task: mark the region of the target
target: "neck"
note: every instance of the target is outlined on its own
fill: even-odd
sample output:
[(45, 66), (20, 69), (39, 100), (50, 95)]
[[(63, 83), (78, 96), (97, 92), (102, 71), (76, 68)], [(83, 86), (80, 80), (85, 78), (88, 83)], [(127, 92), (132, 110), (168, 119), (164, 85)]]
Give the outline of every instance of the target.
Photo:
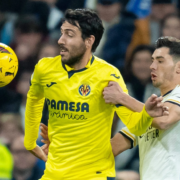
[(27, 179), (31, 176), (32, 172), (32, 169), (27, 169), (29, 170), (22, 170), (24, 171), (19, 170), (15, 170), (13, 173), (14, 178), (17, 180), (23, 180)]
[(178, 84), (179, 83), (171, 82), (170, 84), (162, 87), (162, 86), (159, 88), (161, 92), (161, 94), (162, 96), (168, 92), (174, 89)]
[(88, 52), (86, 52), (80, 61), (72, 66), (72, 68), (76, 69), (74, 70), (79, 70), (84, 68), (88, 63), (92, 55), (91, 51), (90, 53)]

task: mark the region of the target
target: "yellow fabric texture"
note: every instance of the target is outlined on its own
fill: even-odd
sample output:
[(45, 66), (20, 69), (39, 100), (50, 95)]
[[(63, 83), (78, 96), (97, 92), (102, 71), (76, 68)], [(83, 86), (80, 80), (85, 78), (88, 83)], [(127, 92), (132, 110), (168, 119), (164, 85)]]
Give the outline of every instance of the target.
[(0, 179), (11, 179), (12, 177), (13, 163), (13, 159), (11, 154), (7, 148), (8, 147), (6, 147), (0, 143)]

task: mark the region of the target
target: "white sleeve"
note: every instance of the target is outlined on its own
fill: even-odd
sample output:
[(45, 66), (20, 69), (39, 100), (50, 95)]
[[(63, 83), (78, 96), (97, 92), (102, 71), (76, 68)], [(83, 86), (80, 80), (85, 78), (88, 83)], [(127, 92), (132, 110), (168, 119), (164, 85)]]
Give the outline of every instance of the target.
[(133, 149), (132, 148), (138, 145), (138, 136), (135, 135), (130, 132), (127, 127), (122, 128), (119, 132), (120, 133), (126, 138), (130, 140), (131, 144), (131, 148), (129, 149)]

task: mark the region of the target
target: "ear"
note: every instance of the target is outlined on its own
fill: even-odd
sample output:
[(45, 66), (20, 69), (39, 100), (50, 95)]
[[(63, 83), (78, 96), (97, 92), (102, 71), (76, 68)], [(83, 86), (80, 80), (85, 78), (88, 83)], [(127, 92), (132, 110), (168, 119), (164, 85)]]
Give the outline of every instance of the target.
[(179, 74), (180, 74), (180, 62), (179, 60), (176, 64), (176, 73)]
[(91, 48), (89, 49), (91, 49), (94, 43), (95, 39), (94, 35), (90, 35), (90, 37), (86, 38), (85, 43), (87, 49)]

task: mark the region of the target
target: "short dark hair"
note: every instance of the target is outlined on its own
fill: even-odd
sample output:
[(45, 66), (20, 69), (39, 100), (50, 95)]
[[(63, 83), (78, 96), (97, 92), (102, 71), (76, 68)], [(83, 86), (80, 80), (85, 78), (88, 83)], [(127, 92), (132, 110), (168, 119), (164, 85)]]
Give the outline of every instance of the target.
[(104, 31), (104, 27), (103, 27), (101, 19), (100, 19), (95, 11), (88, 9), (77, 9), (73, 10), (71, 9), (67, 9), (65, 13), (65, 17), (66, 18), (62, 19), (62, 23), (64, 23), (66, 21), (71, 24), (78, 27), (79, 29), (79, 26), (82, 33), (82, 39), (84, 40), (92, 35), (96, 36), (95, 37), (95, 41), (92, 47), (91, 51), (94, 52), (99, 44), (100, 41), (102, 37)]
[(164, 36), (166, 37), (160, 37), (156, 42), (156, 49), (160, 48), (165, 47), (169, 48), (169, 54), (175, 57), (174, 59), (173, 57), (173, 60), (178, 61), (180, 60), (180, 40), (176, 38), (168, 36)]

